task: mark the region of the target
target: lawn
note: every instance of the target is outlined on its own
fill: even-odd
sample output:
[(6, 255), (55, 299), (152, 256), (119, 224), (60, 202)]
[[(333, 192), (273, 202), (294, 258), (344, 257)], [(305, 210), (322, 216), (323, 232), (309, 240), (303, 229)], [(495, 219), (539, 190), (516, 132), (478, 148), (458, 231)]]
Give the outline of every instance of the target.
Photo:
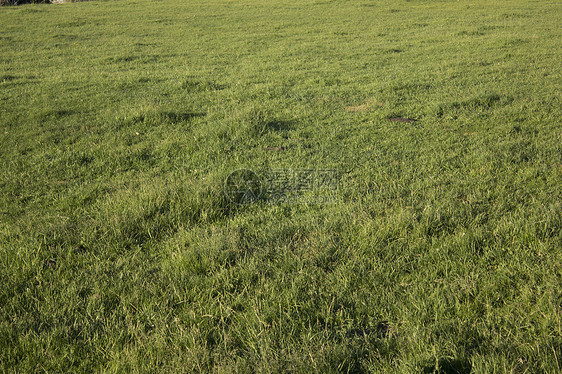
[(88, 2), (0, 7), (0, 371), (8, 373), (39, 372), (394, 373), (553, 373), (562, 371), (562, 37), (560, 1), (414, 0), (102, 0)]

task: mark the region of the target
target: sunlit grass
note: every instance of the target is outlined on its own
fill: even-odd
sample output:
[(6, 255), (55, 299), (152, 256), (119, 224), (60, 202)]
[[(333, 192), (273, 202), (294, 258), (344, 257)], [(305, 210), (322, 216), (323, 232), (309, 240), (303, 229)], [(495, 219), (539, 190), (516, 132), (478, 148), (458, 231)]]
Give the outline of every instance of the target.
[[(2, 371), (11, 372), (51, 371), (214, 372), (558, 372), (562, 364), (561, 303), (562, 154), (559, 1), (262, 1), (116, 1), (0, 7), (0, 269), (0, 338)], [(337, 170), (341, 179), (326, 205), (307, 197), (282, 203), (265, 195), (250, 205), (233, 204), (224, 192), (227, 175), (244, 168), (262, 175), (269, 170)]]

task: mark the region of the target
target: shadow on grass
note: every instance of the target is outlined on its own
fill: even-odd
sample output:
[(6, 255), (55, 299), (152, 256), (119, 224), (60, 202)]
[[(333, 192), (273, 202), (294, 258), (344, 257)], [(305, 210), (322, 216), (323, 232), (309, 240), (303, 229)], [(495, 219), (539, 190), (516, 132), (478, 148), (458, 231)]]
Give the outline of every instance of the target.
[(270, 120), (264, 119), (256, 119), (258, 120), (248, 122), (247, 132), (250, 136), (254, 137), (258, 137), (270, 133), (278, 134), (282, 134), (290, 131), (293, 127), (293, 121), (274, 119)]
[(143, 113), (123, 118), (117, 122), (116, 127), (120, 130), (123, 126), (127, 126), (141, 124), (157, 125), (167, 123), (185, 123), (189, 122), (195, 118), (205, 116), (207, 113), (182, 111), (178, 112), (159, 111), (155, 112)]
[(200, 117), (205, 115), (205, 113), (191, 112), (162, 112), (161, 115), (164, 118), (172, 122), (187, 122), (197, 117)]
[(290, 121), (276, 120), (271, 120), (273, 121), (266, 122), (263, 127), (267, 131), (278, 132), (282, 132), (290, 130), (292, 127), (292, 122)]
[(181, 88), (190, 91), (217, 91), (225, 89), (229, 86), (213, 82), (203, 81), (192, 79), (187, 79), (182, 83)]
[(70, 110), (58, 109), (56, 110), (47, 110), (43, 112), (39, 115), (40, 120), (43, 122), (50, 120), (58, 120), (64, 117), (70, 116), (76, 113), (76, 111)]
[(471, 363), (466, 359), (450, 359), (439, 359), (437, 364), (424, 367), (423, 373), (429, 373), (452, 374), (467, 374), (471, 373), (472, 367)]
[(441, 118), (451, 114), (457, 114), (461, 112), (467, 112), (478, 113), (487, 112), (499, 106), (505, 106), (511, 104), (514, 99), (510, 96), (503, 96), (493, 93), (488, 94), (484, 94), (462, 101), (456, 101), (439, 105), (435, 113), (438, 118)]

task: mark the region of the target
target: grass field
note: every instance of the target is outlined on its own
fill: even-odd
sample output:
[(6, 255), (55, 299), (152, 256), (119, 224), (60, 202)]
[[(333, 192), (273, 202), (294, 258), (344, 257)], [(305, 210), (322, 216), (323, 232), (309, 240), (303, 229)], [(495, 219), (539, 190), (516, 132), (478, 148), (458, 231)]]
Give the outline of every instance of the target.
[[(0, 7), (0, 371), (8, 373), (39, 372), (144, 372), (493, 373), (554, 373), (562, 371), (562, 78), (561, 1), (251, 0), (117, 0)], [(248, 204), (236, 204), (225, 191), (229, 174), (246, 168), (261, 176), (272, 171), (336, 170), (337, 186), (323, 203), (312, 198), (316, 190), (294, 199), (275, 200), (265, 195)]]

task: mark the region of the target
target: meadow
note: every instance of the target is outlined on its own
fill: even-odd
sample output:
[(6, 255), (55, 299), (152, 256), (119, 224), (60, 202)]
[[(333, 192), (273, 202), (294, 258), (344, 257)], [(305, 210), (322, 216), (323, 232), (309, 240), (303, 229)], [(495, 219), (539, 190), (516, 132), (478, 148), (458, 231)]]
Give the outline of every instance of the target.
[[(91, 2), (0, 6), (0, 372), (260, 373), (554, 373), (562, 371), (562, 105), (560, 1), (412, 0), (103, 0)], [(228, 176), (241, 168), (262, 175), (270, 171), (337, 170), (337, 186), (326, 201), (314, 200), (313, 191), (297, 200), (259, 196), (241, 205), (228, 194)]]

